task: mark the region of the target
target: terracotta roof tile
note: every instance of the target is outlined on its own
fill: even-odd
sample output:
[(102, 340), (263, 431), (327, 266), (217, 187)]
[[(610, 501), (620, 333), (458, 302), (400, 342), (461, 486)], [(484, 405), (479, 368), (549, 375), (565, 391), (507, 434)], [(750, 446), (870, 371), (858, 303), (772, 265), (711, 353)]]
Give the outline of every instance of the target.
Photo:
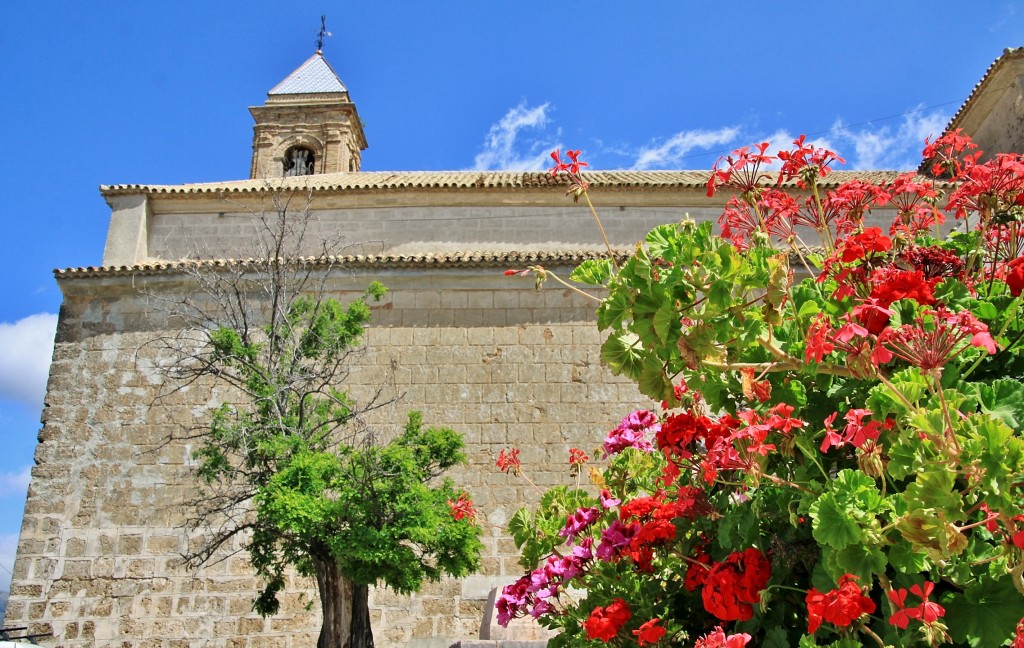
[[(553, 250), (547, 251), (513, 252), (473, 251), (446, 253), (362, 255), (315, 257), (303, 257), (294, 262), (301, 267), (343, 267), (347, 269), (412, 269), (505, 268), (514, 267), (523, 268), (530, 265), (547, 265), (560, 266), (575, 265), (587, 259), (606, 258), (608, 253), (591, 250)], [(163, 261), (126, 266), (95, 266), (54, 269), (54, 274), (58, 279), (130, 276), (144, 276), (176, 274), (189, 268), (214, 270), (220, 268), (251, 265), (256, 266), (265, 262), (253, 259), (218, 259), (210, 260)], [(626, 259), (632, 250), (626, 248), (619, 248), (614, 251), (619, 259)]]
[[(481, 171), (411, 171), (393, 172), (379, 171), (375, 172), (336, 173), (297, 177), (174, 185), (119, 184), (100, 186), (101, 193), (106, 196), (130, 194), (155, 194), (162, 195), (259, 193), (269, 190), (313, 191), (317, 193), (350, 192), (371, 192), (393, 190), (433, 191), (438, 190), (471, 190), (478, 189), (500, 191), (531, 189), (555, 189), (565, 187), (565, 179), (542, 172)], [(592, 171), (583, 175), (592, 187), (606, 189), (675, 189), (704, 188), (709, 171)], [(826, 186), (835, 186), (854, 179), (878, 182), (890, 180), (898, 175), (898, 171), (833, 171), (822, 184)]]
[(1005, 48), (1003, 54), (990, 65), (981, 79), (974, 87), (965, 101), (951, 119), (943, 132), (948, 132), (958, 127), (960, 122), (969, 109), (978, 99), (982, 95), (991, 89), (987, 87), (997, 70), (1011, 60), (1024, 57), (1024, 47)]

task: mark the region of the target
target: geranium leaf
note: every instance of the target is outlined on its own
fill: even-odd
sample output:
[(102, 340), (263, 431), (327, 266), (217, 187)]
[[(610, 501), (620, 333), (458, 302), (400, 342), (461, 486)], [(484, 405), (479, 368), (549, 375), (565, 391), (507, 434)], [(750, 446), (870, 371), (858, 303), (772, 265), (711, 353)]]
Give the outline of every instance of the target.
[(1020, 467), (1024, 461), (1024, 442), (1002, 421), (983, 414), (971, 417), (964, 424), (969, 430), (962, 444), (963, 460), (976, 462), (983, 470), (978, 479), (987, 492), (987, 504), (998, 510), (1008, 510), (1016, 507), (1012, 493), (1012, 485), (1019, 481)]
[(905, 434), (897, 437), (889, 449), (889, 472), (896, 479), (903, 479), (916, 473), (924, 468), (935, 454), (930, 442), (922, 440), (915, 434)]
[(935, 298), (952, 310), (959, 310), (959, 308), (953, 309), (953, 306), (965, 307), (971, 296), (969, 291), (961, 280), (954, 278), (946, 278), (937, 285), (934, 289)]
[(679, 319), (672, 302), (668, 300), (663, 301), (654, 314), (653, 319), (653, 325), (654, 331), (662, 345), (667, 346), (671, 346), (669, 336), (673, 325), (677, 323)]
[(836, 549), (841, 549), (851, 544), (860, 542), (862, 538), (862, 533), (860, 528), (844, 508), (839, 505), (833, 493), (824, 493), (811, 507), (810, 513), (813, 519), (813, 536), (818, 541)]
[(897, 571), (905, 573), (915, 573), (922, 572), (928, 569), (928, 561), (926, 556), (921, 552), (915, 551), (911, 545), (904, 539), (898, 538), (888, 550), (888, 561)]
[(673, 397), (673, 385), (665, 374), (663, 366), (655, 356), (648, 356), (645, 361), (641, 372), (637, 380), (640, 392), (656, 401), (669, 400)]
[(984, 301), (976, 302), (971, 309), (972, 313), (979, 319), (989, 321), (996, 319), (999, 314), (999, 309), (992, 303)]
[(624, 289), (620, 288), (612, 291), (602, 302), (597, 311), (598, 323), (599, 330), (604, 330), (610, 328), (621, 328), (631, 308), (636, 297)]
[(996, 581), (985, 578), (975, 585), (968, 588), (964, 594), (952, 594), (942, 601), (946, 611), (944, 619), (953, 638), (974, 648), (978, 648), (1001, 645), (1012, 636), (1017, 623), (1024, 615), (1024, 598), (1013, 586), (1010, 575)]
[(1012, 379), (996, 379), (989, 385), (978, 385), (978, 396), (981, 403), (981, 409), (996, 418), (1000, 419), (1013, 429), (1019, 429), (1024, 426), (1024, 384)]
[(643, 348), (638, 337), (634, 333), (620, 332), (610, 336), (601, 347), (600, 359), (617, 375), (625, 375), (636, 380), (640, 376), (643, 368), (644, 359)]
[(675, 256), (675, 242), (680, 235), (679, 226), (675, 224), (663, 224), (649, 231), (645, 238), (645, 242), (648, 247), (649, 253), (652, 258), (663, 258)]
[(802, 382), (795, 380), (791, 380), (787, 382), (783, 382), (781, 386), (777, 386), (773, 385), (772, 400), (773, 404), (782, 402), (794, 406), (798, 413), (807, 403), (807, 391), (805, 386)]
[(527, 508), (520, 508), (512, 517), (509, 521), (507, 527), (515, 542), (520, 549), (532, 533), (532, 516)]
[(798, 317), (801, 319), (806, 319), (822, 311), (817, 303), (817, 302), (809, 300), (801, 304), (798, 311)]
[(716, 310), (725, 310), (731, 305), (732, 297), (733, 282), (725, 280), (717, 280), (711, 286), (708, 292), (708, 300), (710, 305), (714, 306)]
[(790, 644), (786, 630), (780, 627), (772, 627), (767, 633), (761, 644), (762, 648), (788, 648), (792, 645)]
[(963, 517), (963, 503), (959, 493), (955, 488), (954, 482), (955, 474), (942, 467), (929, 466), (926, 470), (917, 473), (915, 481), (907, 486), (905, 493), (907, 506), (911, 509), (934, 509), (944, 514), (945, 519), (952, 521), (960, 521)]
[(589, 259), (584, 261), (571, 272), (570, 276), (570, 280), (591, 285), (606, 285), (612, 274), (613, 265), (610, 259)]
[(879, 547), (873, 545), (859, 544), (852, 544), (835, 552), (835, 562), (842, 572), (857, 576), (861, 583), (872, 583), (872, 575), (884, 573), (887, 562), (885, 555)]

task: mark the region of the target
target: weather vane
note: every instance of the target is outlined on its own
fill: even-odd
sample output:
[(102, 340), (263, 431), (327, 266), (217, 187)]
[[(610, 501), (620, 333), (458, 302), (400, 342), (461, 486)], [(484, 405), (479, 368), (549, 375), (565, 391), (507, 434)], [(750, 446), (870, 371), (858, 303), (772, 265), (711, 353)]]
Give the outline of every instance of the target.
[(317, 43), (317, 53), (322, 52), (323, 43), (325, 37), (329, 37), (333, 34), (326, 30), (326, 16), (322, 14), (321, 19), (321, 26), (320, 30), (318, 34)]

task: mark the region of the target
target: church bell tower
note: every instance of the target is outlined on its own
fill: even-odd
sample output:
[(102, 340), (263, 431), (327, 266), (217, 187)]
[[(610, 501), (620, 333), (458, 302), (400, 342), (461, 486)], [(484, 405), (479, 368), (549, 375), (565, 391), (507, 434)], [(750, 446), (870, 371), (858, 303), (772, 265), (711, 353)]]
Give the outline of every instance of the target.
[(250, 112), (255, 120), (251, 179), (360, 171), (361, 152), (367, 145), (361, 122), (345, 86), (318, 49), (316, 53), (271, 90), (264, 105), (251, 107)]

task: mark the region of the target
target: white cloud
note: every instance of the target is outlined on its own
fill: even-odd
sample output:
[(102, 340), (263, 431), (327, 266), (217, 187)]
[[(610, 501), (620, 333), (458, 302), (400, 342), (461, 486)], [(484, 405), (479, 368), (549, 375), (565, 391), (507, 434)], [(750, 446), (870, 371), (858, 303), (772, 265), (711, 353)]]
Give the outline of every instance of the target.
[(52, 353), (58, 315), (49, 313), (32, 315), (13, 323), (0, 322), (0, 399), (8, 399), (20, 402), (31, 408), (41, 409), (43, 401)]
[(728, 144), (736, 139), (741, 130), (737, 127), (725, 127), (717, 130), (691, 130), (678, 132), (663, 142), (650, 144), (641, 148), (632, 167), (635, 171), (656, 168), (670, 168), (675, 167), (694, 149), (705, 150)]
[(940, 112), (924, 112), (920, 106), (903, 115), (903, 119), (897, 126), (866, 127), (855, 130), (845, 125), (842, 119), (837, 120), (829, 133), (836, 142), (837, 150), (848, 161), (845, 168), (862, 170), (875, 169), (915, 169), (920, 163), (925, 138), (929, 137), (933, 139), (943, 132), (950, 116)]
[[(548, 112), (551, 107), (548, 102), (531, 108), (524, 102), (509, 110), (500, 121), (490, 127), (481, 152), (475, 156), (473, 170), (541, 170), (550, 165), (549, 155), (551, 151), (562, 146), (554, 139), (548, 138), (544, 130), (550, 122)], [(533, 136), (524, 142), (523, 131), (530, 131)]]
[[(849, 126), (844, 118), (838, 118), (829, 130), (807, 136), (807, 141), (814, 146), (836, 151), (847, 163), (837, 167), (849, 170), (910, 170), (918, 167), (925, 138), (940, 135), (950, 116), (918, 106), (907, 111), (898, 122), (880, 125), (870, 122)], [(589, 150), (597, 149), (605, 155), (622, 160), (633, 170), (660, 169), (701, 169), (710, 167), (715, 157), (727, 154), (737, 147), (768, 141), (772, 145), (768, 151), (771, 156), (790, 148), (797, 135), (783, 127), (768, 135), (747, 124), (680, 131), (665, 138), (658, 138), (638, 147), (625, 143), (612, 148), (595, 139)], [(561, 134), (552, 121), (550, 103), (530, 107), (524, 102), (512, 108), (489, 130), (482, 149), (475, 157), (474, 170), (540, 170), (550, 166), (549, 151), (562, 147), (558, 140)], [(708, 159), (695, 162), (695, 156)], [(778, 168), (781, 162), (767, 168)]]
[[(835, 167), (850, 170), (909, 170), (917, 168), (920, 162), (920, 155), (927, 137), (934, 138), (942, 133), (949, 119), (949, 115), (939, 112), (926, 112), (921, 106), (909, 110), (898, 124), (874, 127), (869, 123), (855, 127), (847, 126), (842, 118), (837, 119), (828, 131), (807, 137), (807, 142), (813, 146), (834, 151), (846, 160), (846, 164)], [(797, 136), (786, 129), (780, 129), (770, 134), (739, 128), (734, 138), (737, 146), (746, 146), (768, 141), (771, 145), (766, 153), (775, 156), (781, 150), (789, 150)], [(767, 168), (778, 168), (781, 164), (777, 162)], [(722, 129), (714, 132), (723, 132), (729, 129)], [(723, 149), (721, 154), (731, 152)]]
[(0, 498), (10, 496), (15, 496), (24, 498), (30, 481), (31, 465), (27, 465), (18, 472), (4, 472), (0, 473)]
[(19, 534), (0, 534), (0, 590), (9, 591), (14, 562), (19, 538)]

